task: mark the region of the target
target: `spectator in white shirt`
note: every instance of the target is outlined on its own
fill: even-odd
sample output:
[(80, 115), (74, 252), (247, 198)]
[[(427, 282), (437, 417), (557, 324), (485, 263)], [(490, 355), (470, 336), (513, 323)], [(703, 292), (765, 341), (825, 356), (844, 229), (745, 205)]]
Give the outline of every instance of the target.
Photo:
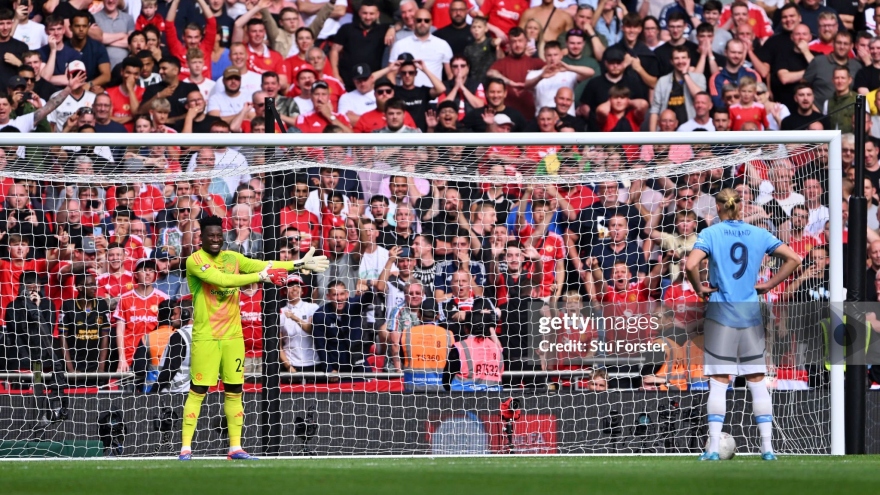
[(242, 83), (240, 71), (237, 67), (229, 67), (224, 70), (222, 81), (224, 91), (214, 94), (210, 97), (207, 109), (208, 115), (218, 117), (227, 122), (231, 122), (242, 110), (249, 103), (250, 97), (245, 95), (241, 90)]
[[(542, 69), (529, 71), (526, 76), (525, 87), (534, 91), (536, 108), (548, 107), (555, 108), (555, 96), (560, 88), (566, 87), (574, 91), (577, 84), (593, 76), (595, 72), (592, 68), (584, 66), (573, 66), (563, 62), (562, 46), (556, 41), (548, 41), (544, 46), (544, 52), (546, 64)], [(570, 115), (574, 115), (573, 108)]]
[(319, 308), (317, 304), (302, 301), (303, 289), (303, 280), (298, 274), (290, 274), (287, 281), (287, 304), (281, 311), (279, 323), (281, 328), (281, 343), (282, 351), (280, 355), (281, 361), (287, 372), (315, 372), (319, 363), (312, 336), (312, 317)]
[(374, 91), (374, 82), (369, 65), (365, 64), (359, 64), (354, 67), (353, 75), (353, 79), (356, 89), (345, 94), (340, 97), (338, 105), (338, 112), (347, 116), (353, 127), (356, 126), (360, 116), (377, 108), (376, 98)]
[[(415, 60), (422, 60), (429, 71), (442, 79), (452, 77), (450, 62), (453, 56), (451, 48), (446, 41), (431, 34), (432, 22), (432, 17), (429, 11), (421, 9), (416, 12), (414, 30), (414, 35), (395, 42), (390, 53), (389, 60), (397, 60), (399, 55), (406, 53), (411, 54)], [(420, 71), (416, 77), (415, 86), (435, 87), (424, 72)]]

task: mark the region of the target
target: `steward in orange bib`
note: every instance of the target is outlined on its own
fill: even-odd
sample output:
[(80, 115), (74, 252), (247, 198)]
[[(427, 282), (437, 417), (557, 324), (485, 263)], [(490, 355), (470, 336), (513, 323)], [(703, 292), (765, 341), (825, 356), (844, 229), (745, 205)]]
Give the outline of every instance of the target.
[(653, 371), (646, 374), (643, 367), (642, 388), (646, 390), (658, 390), (662, 391), (673, 390), (706, 390), (706, 379), (703, 374), (703, 364), (702, 335), (697, 335), (694, 339), (690, 339), (680, 346), (667, 337), (659, 337), (652, 342), (664, 345), (662, 363), (645, 364), (649, 368), (654, 367)]
[(491, 302), (485, 298), (476, 298), (466, 324), (471, 334), (462, 341), (455, 344), (449, 355), (444, 381), (448, 382), (450, 391), (500, 391), (503, 368), (503, 350), (494, 334), (497, 323), (497, 315)]
[(401, 347), (404, 390), (410, 392), (443, 391), (443, 371), (447, 365), (447, 356), (454, 341), (452, 333), (436, 324), (437, 313), (436, 306), (433, 299), (429, 298), (422, 303), (421, 310), (423, 324), (403, 329), (400, 346)]

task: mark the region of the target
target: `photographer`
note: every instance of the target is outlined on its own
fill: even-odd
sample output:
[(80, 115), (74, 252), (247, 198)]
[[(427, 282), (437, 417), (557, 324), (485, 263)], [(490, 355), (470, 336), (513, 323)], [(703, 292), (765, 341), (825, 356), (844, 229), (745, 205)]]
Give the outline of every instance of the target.
[(180, 303), (180, 326), (170, 337), (159, 362), (160, 373), (157, 381), (160, 392), (165, 393), (188, 393), (190, 384), (190, 354), (192, 346), (192, 306), (191, 299), (182, 299)]
[[(7, 85), (7, 90), (12, 98), (11, 103), (12, 107), (10, 115), (11, 119), (36, 112), (44, 103), (39, 96), (34, 93), (32, 88), (28, 88), (28, 80), (18, 74), (10, 78)], [(44, 118), (35, 124), (35, 131), (40, 132), (52, 132), (53, 130), (47, 119)], [(34, 70), (28, 67), (32, 72)], [(34, 84), (30, 83), (31, 87)]]
[[(55, 343), (53, 339), (53, 325), (55, 321), (54, 306), (45, 293), (42, 280), (37, 272), (24, 272), (21, 276), (18, 296), (5, 308), (6, 330), (5, 340), (12, 356), (7, 355), (7, 368), (32, 370), (37, 375), (40, 371), (52, 374), (42, 383), (48, 387), (47, 405), (40, 417), (40, 422), (61, 420), (66, 417), (67, 400), (60, 394), (66, 386), (64, 363), (56, 356)], [(35, 375), (35, 383), (39, 382)]]

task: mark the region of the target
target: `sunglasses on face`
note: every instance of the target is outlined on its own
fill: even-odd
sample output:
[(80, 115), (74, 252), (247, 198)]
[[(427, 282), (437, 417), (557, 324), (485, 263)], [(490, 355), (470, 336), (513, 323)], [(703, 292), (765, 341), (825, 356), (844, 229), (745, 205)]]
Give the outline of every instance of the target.
[(401, 75), (414, 75), (418, 72), (414, 71), (400, 71)]
[(423, 18), (418, 18), (415, 20), (417, 24), (418, 23), (430, 24), (432, 22), (431, 19)]
[(393, 89), (378, 89), (374, 92), (378, 95), (391, 95), (395, 92), (394, 91)]

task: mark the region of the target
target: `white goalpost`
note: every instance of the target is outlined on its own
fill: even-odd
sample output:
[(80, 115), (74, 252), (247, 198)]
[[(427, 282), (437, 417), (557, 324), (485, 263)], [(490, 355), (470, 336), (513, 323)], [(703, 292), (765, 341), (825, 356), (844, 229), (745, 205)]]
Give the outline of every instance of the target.
[[(821, 333), (820, 320), (833, 329), (842, 323), (844, 252), (843, 171), (840, 131), (780, 131), (776, 132), (389, 134), (0, 134), (0, 271), (0, 411), (0, 457), (170, 456), (178, 452), (186, 382), (186, 346), (175, 347), (190, 315), (185, 259), (200, 248), (198, 217), (224, 216), (225, 247), (264, 260), (294, 260), (312, 247), (331, 256), (329, 272), (289, 278), (285, 287), (258, 284), (238, 290), (245, 343), (243, 448), (256, 455), (698, 454), (706, 438), (706, 386), (702, 371), (702, 305), (680, 271), (698, 230), (716, 222), (713, 195), (725, 187), (737, 187), (748, 203), (747, 219), (799, 248), (806, 259), (829, 259), (826, 279), (791, 279), (761, 301), (767, 335), (768, 384), (774, 403), (774, 447), (778, 453), (844, 455), (843, 346)], [(226, 427), (221, 389), (211, 388), (201, 412), (192, 452), (197, 457), (225, 455)], [(473, 305), (484, 298), (492, 305), (491, 337), (500, 367), (473, 381), (475, 359), (465, 341), (474, 330)], [(739, 453), (757, 453), (759, 442), (745, 385), (733, 381), (724, 431), (736, 437)], [(769, 277), (775, 266), (768, 256), (761, 274)], [(155, 266), (156, 279), (143, 275), (144, 265)]]

